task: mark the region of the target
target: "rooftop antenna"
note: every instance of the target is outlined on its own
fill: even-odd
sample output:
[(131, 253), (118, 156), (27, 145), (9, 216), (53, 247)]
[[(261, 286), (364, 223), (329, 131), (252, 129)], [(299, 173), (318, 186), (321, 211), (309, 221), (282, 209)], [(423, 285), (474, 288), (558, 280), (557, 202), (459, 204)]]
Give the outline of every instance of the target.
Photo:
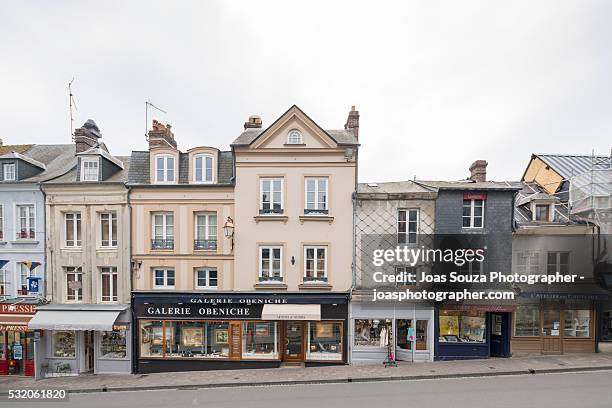
[(165, 114), (167, 114), (168, 113), (164, 110), (154, 105), (151, 101), (147, 100), (146, 102), (145, 100), (145, 137), (148, 142), (148, 113), (149, 107), (151, 107)]
[(69, 100), (70, 122), (70, 132), (72, 140), (74, 141), (74, 133), (73, 124), (74, 120), (73, 111), (76, 111), (77, 109), (76, 101), (72, 92), (71, 88), (72, 84), (74, 81), (74, 76), (71, 81), (70, 81), (68, 85), (69, 95)]

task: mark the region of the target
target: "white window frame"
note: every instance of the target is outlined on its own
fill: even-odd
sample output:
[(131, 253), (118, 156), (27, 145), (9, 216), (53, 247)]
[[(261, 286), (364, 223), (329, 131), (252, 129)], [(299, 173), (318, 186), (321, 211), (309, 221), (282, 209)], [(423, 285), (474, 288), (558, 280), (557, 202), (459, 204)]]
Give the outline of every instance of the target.
[[(271, 281), (275, 281), (275, 278), (271, 276), (273, 272), (274, 250), (279, 249), (279, 273), (278, 282), (282, 282), (284, 273), (283, 268), (283, 246), (279, 245), (259, 245), (259, 255), (258, 272), (260, 280)], [(263, 269), (263, 251), (266, 249), (270, 250), (270, 255), (272, 255), (268, 258), (269, 264), (267, 278), (264, 278)]]
[[(117, 292), (119, 291), (119, 285), (117, 267), (102, 267), (100, 274), (100, 301), (103, 303), (114, 303), (118, 302), (118, 293), (115, 292), (113, 281), (115, 280), (117, 284)], [(104, 300), (105, 297), (104, 292), (104, 286), (103, 281), (105, 276), (108, 276), (110, 281), (109, 284), (109, 296), (110, 300)]]
[(4, 207), (1, 203), (0, 206), (0, 242), (2, 242), (5, 240), (4, 231)]
[[(195, 239), (200, 240), (217, 240), (218, 226), (218, 221), (217, 214), (213, 212), (200, 212), (195, 214), (195, 227), (194, 231), (195, 235)], [(200, 224), (198, 223), (199, 217), (204, 217), (205, 221), (204, 225), (204, 237), (199, 236)], [(210, 230), (211, 225), (210, 221), (211, 217), (215, 217), (215, 229), (216, 231), (214, 235), (211, 235)]]
[[(153, 289), (174, 289), (176, 284), (176, 272), (174, 268), (157, 267), (159, 268), (152, 268), (153, 280), (153, 286), (152, 284)], [(163, 272), (163, 285), (157, 285), (157, 272), (159, 271)], [(173, 278), (173, 284), (171, 285), (168, 284), (169, 279), (168, 272), (173, 272), (172, 280)]]
[[(81, 158), (80, 178), (82, 182), (95, 182), (99, 181), (100, 169), (100, 163), (98, 158)], [(86, 166), (87, 163), (91, 166)], [(95, 169), (95, 174), (94, 173), (94, 167)], [(95, 166), (92, 165), (95, 163)], [(95, 178), (93, 176), (95, 175)]]
[(7, 290), (8, 288), (8, 283), (6, 277), (7, 272), (6, 269), (8, 263), (2, 267), (0, 267), (0, 296), (8, 296)]
[[(328, 259), (329, 253), (328, 246), (324, 245), (308, 245), (304, 246), (304, 250), (303, 254), (304, 264), (303, 276), (306, 280), (307, 276), (307, 251), (310, 249), (314, 250), (313, 255), (313, 276), (310, 281), (326, 281), (327, 277), (328, 265)], [(318, 258), (318, 254), (320, 250), (324, 251), (324, 265), (323, 276), (319, 276), (318, 264), (317, 260)]]
[[(279, 215), (284, 213), (284, 177), (277, 177), (272, 176), (268, 177), (260, 177), (260, 185), (259, 200), (260, 204), (259, 208), (261, 213), (265, 215)], [(276, 180), (280, 180), (280, 212), (273, 212), (274, 205), (277, 201), (274, 201), (274, 195), (277, 191), (274, 188), (274, 181), (278, 181)], [(270, 186), (269, 194), (270, 198), (270, 207), (269, 212), (264, 212), (264, 182), (269, 180)]]
[[(155, 182), (159, 184), (172, 184), (176, 183), (177, 179), (177, 157), (173, 155), (167, 154), (158, 154), (154, 156), (154, 164)], [(158, 174), (158, 159), (163, 159), (163, 163), (164, 165), (162, 169), (163, 179), (159, 179)], [(173, 179), (169, 181), (169, 168), (168, 163), (169, 159), (172, 159), (172, 171)]]
[[(64, 243), (65, 247), (70, 248), (81, 248), (82, 244), (82, 236), (79, 235), (78, 230), (79, 232), (78, 224), (81, 224), (81, 233), (82, 235), (82, 218), (80, 212), (64, 212)], [(73, 238), (73, 242), (74, 243), (70, 244), (68, 238), (68, 216), (73, 216), (73, 224), (72, 228)]]
[[(396, 229), (396, 235), (398, 244), (405, 245), (415, 245), (419, 243), (420, 223), (420, 209), (416, 208), (401, 208), (397, 210)], [(411, 223), (410, 218), (410, 213), (412, 212), (416, 213), (416, 232), (410, 232), (409, 229)], [(400, 221), (400, 212), (405, 212), (406, 216), (405, 221)], [(400, 222), (405, 223), (405, 232), (400, 232)], [(401, 235), (405, 236), (405, 242), (400, 242), (400, 237)], [(410, 237), (414, 235), (414, 242), (410, 242)]]
[[(303, 137), (302, 133), (297, 129), (293, 129), (288, 132), (287, 137), (287, 143), (285, 144), (292, 145), (300, 145), (304, 144)], [(293, 139), (294, 135), (295, 137), (297, 135), (297, 139)]]
[[(152, 228), (152, 239), (156, 240), (160, 239), (165, 241), (171, 239), (173, 240), (173, 248), (174, 246), (175, 229), (174, 216), (174, 212), (155, 212), (151, 214), (152, 220), (151, 224)], [(162, 231), (162, 236), (158, 237), (155, 230), (156, 225), (155, 222), (156, 216), (162, 216), (162, 225), (161, 223)], [(169, 225), (168, 222), (168, 218), (170, 215), (172, 218), (172, 236), (167, 235), (167, 230)]]
[[(83, 301), (84, 288), (83, 279), (83, 273), (81, 267), (64, 267), (65, 283), (65, 287), (66, 291), (65, 295), (66, 303), (82, 303)], [(69, 283), (68, 276), (70, 275), (75, 275), (76, 280), (81, 281), (81, 288), (76, 291), (74, 295), (75, 299), (70, 299), (69, 291), (71, 290), (69, 287)]]
[[(17, 240), (35, 240), (37, 235), (36, 226), (36, 205), (33, 203), (16, 203), (14, 209), (15, 207), (15, 217), (16, 223), (15, 227), (16, 237)], [(20, 234), (21, 226), (20, 207), (29, 207), (28, 214), (26, 219), (26, 223), (28, 234), (31, 229), (34, 233), (34, 237), (21, 238)], [(33, 225), (29, 222), (33, 220)]]
[[(216, 174), (215, 169), (214, 156), (211, 154), (207, 154), (203, 153), (194, 155), (193, 160), (193, 182), (203, 184), (209, 184), (214, 182)], [(198, 180), (198, 171), (197, 162), (199, 158), (202, 163), (200, 178), (202, 179)], [(207, 168), (206, 164), (208, 159), (210, 159), (210, 165), (211, 163), (210, 172), (210, 179), (207, 178)]]
[[(16, 163), (4, 163), (3, 166), (3, 181), (16, 181)], [(11, 172), (7, 172), (7, 168), (12, 168)], [(12, 176), (11, 178), (7, 178), (7, 174), (11, 174)]]
[[(17, 292), (18, 296), (28, 296), (28, 278), (34, 276), (31, 270), (22, 262), (16, 262), (16, 268), (19, 283), (17, 287)], [(25, 286), (27, 292), (24, 294), (18, 294), (23, 288)], [(25, 278), (25, 285), (24, 284), (24, 276)]]
[[(118, 244), (118, 217), (117, 212), (113, 211), (108, 211), (99, 213), (99, 225), (100, 237), (99, 244), (101, 248), (117, 248)], [(103, 224), (103, 217), (108, 215), (108, 244), (104, 246), (103, 233), (104, 229)], [(113, 221), (115, 221), (115, 235), (117, 238), (113, 244)]]
[[(463, 199), (462, 202), (462, 228), (467, 229), (483, 229), (485, 221), (485, 213), (486, 199)], [(482, 221), (481, 226), (474, 226), (475, 216), (474, 212), (475, 208), (475, 201), (482, 201), (482, 218), (481, 216)], [(463, 215), (463, 210), (465, 207), (465, 201), (470, 201), (470, 215), (468, 216)], [(469, 218), (470, 222), (470, 226), (464, 226), (463, 221), (465, 218)]]
[[(195, 271), (195, 289), (208, 290), (218, 290), (218, 279), (219, 277), (217, 268), (210, 268), (206, 267), (204, 268), (197, 268)], [(205, 285), (199, 285), (199, 275), (202, 271), (205, 275), (204, 279), (206, 283)], [(216, 276), (214, 279), (217, 281), (217, 285), (211, 285), (211, 272), (214, 272)]]
[[(310, 177), (305, 177), (304, 184), (304, 210), (312, 211), (315, 216), (317, 211), (322, 212), (329, 212), (329, 177), (308, 176)], [(308, 181), (313, 179), (314, 183), (314, 208), (308, 208), (309, 203), (308, 200)], [(324, 191), (325, 195), (325, 200), (323, 208), (320, 208), (320, 203), (318, 199), (318, 196), (321, 191), (319, 189), (319, 181), (325, 180), (325, 187)]]

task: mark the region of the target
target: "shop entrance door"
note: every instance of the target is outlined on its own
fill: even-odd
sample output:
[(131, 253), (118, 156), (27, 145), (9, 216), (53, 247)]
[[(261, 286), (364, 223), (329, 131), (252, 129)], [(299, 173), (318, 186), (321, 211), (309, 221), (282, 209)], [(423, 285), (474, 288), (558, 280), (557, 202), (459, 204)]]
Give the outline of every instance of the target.
[(284, 341), (285, 346), (283, 356), (283, 361), (292, 362), (300, 362), (304, 361), (304, 323), (302, 322), (287, 321), (285, 324)]
[(7, 331), (7, 339), (6, 346), (7, 344), (8, 370), (8, 375), (24, 375), (24, 371), (26, 358), (26, 332), (11, 331)]
[(542, 323), (543, 321), (542, 330), (542, 354), (563, 354), (562, 339), (561, 335), (563, 332), (562, 322), (560, 310), (557, 308), (544, 308), (542, 311)]
[(85, 367), (84, 372), (90, 372), (94, 370), (94, 331), (84, 331), (84, 340), (85, 362)]

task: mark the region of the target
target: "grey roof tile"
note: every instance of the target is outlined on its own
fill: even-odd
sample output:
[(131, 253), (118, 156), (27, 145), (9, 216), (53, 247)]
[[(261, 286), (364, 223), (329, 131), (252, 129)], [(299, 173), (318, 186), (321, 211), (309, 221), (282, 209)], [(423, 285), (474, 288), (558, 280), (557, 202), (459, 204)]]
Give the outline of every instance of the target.
[(565, 179), (570, 179), (573, 177), (591, 170), (592, 166), (597, 169), (607, 169), (612, 168), (612, 158), (608, 156), (575, 155), (567, 154), (534, 154), (538, 157)]

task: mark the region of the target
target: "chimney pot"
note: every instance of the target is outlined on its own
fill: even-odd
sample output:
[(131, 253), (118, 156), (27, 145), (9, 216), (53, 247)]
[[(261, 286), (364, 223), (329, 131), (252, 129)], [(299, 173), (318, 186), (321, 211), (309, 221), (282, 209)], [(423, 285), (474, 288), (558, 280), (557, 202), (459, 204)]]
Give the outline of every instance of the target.
[(262, 120), (260, 116), (256, 115), (253, 115), (249, 116), (248, 121), (244, 123), (244, 128), (245, 130), (251, 128), (262, 128)]
[(470, 172), (470, 180), (477, 182), (486, 182), (486, 170), (488, 163), (484, 160), (475, 160), (469, 168)]
[(92, 119), (88, 119), (81, 128), (77, 128), (74, 132), (74, 139), (76, 147), (76, 153), (80, 153), (89, 150), (90, 148), (98, 146), (99, 142), (98, 139), (102, 138), (99, 128), (96, 123)]
[(156, 147), (168, 147), (176, 149), (177, 148), (177, 144), (174, 138), (174, 134), (171, 130), (172, 126), (169, 124), (164, 125), (156, 120), (152, 120), (152, 129), (148, 133), (149, 149)]
[(346, 131), (347, 130), (348, 130), (352, 131), (356, 138), (357, 140), (359, 136), (359, 111), (357, 111), (355, 106), (353, 105), (348, 115), (348, 117), (344, 127)]

